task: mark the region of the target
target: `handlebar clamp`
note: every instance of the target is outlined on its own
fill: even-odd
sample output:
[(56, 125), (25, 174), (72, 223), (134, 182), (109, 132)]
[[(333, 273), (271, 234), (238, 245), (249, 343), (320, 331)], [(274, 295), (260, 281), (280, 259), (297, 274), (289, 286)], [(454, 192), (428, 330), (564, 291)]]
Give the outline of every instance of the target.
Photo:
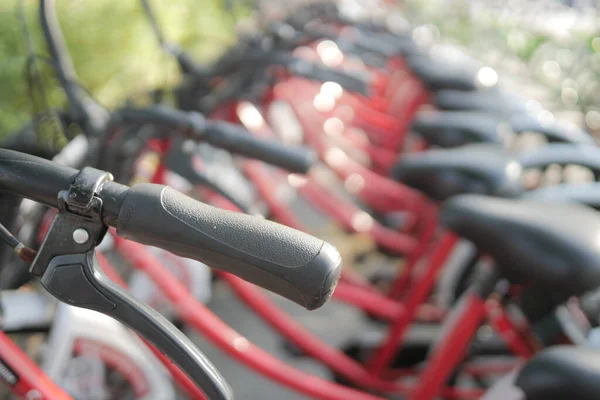
[(33, 275), (40, 277), (44, 275), (53, 258), (58, 254), (62, 255), (80, 253), (92, 250), (102, 239), (107, 230), (102, 221), (102, 200), (99, 195), (105, 182), (114, 180), (110, 173), (89, 167), (84, 167), (75, 177), (69, 188), (58, 193), (57, 203), (59, 211), (54, 220), (31, 266), (30, 271)]
[(101, 224), (102, 199), (96, 195), (100, 193), (105, 182), (114, 180), (113, 176), (108, 172), (89, 167), (85, 167), (75, 177), (68, 190), (60, 191), (58, 195), (58, 207), (60, 211), (70, 212), (86, 218), (94, 220)]

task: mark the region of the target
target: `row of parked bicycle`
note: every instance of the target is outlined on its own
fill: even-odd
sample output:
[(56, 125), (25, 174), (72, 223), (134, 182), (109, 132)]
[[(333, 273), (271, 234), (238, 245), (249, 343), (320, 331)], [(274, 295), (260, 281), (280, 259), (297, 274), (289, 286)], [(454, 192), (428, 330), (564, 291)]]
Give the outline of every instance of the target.
[[(40, 21), (52, 67), (69, 100), (65, 110), (48, 111), (8, 138), (0, 150), (1, 234), (4, 242), (0, 272), (1, 297), (0, 376), (14, 396), (30, 399), (177, 398), (233, 399), (226, 378), (175, 325), (196, 331), (241, 364), (307, 397), (321, 399), (563, 399), (595, 399), (600, 397), (600, 353), (592, 347), (599, 314), (596, 291), (600, 285), (600, 151), (591, 135), (575, 126), (552, 119), (548, 110), (532, 109), (533, 100), (504, 90), (488, 66), (435, 60), (407, 34), (393, 33), (380, 17), (398, 12), (388, 4), (385, 12), (350, 17), (334, 2), (298, 4), (292, 13), (266, 23), (261, 32), (245, 36), (212, 65), (202, 65), (164, 36), (147, 0), (141, 2), (163, 50), (176, 59), (184, 77), (176, 92), (176, 106), (125, 107), (110, 111), (99, 105), (79, 83), (57, 20), (54, 0), (40, 0)], [(208, 267), (250, 309), (297, 352), (331, 370), (331, 381), (308, 374), (258, 348), (218, 318), (205, 305), (213, 283)], [(364, 335), (343, 349), (330, 345), (299, 324), (257, 285), (312, 311), (331, 300), (356, 308), (377, 325), (381, 335)], [(299, 198), (347, 232), (368, 237), (380, 252), (403, 261), (393, 269), (384, 266), (367, 275), (341, 256), (334, 246), (315, 237), (293, 204)], [(58, 153), (39, 143), (38, 132), (53, 117), (65, 132), (82, 131)], [(34, 362), (22, 344), (29, 346), (40, 332), (46, 344)], [(420, 327), (433, 328), (434, 336), (413, 338), (407, 333)]]

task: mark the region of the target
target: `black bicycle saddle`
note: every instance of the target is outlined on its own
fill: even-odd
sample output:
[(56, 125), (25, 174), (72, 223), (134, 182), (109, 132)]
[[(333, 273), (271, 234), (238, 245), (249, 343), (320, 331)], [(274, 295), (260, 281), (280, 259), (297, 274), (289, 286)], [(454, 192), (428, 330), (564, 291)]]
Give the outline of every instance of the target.
[(485, 89), (470, 91), (451, 89), (440, 90), (433, 94), (433, 102), (438, 109), (450, 111), (482, 111), (496, 115), (507, 116), (526, 111), (526, 100), (515, 94), (499, 88)]
[(418, 78), (422, 80), (424, 84), (429, 90), (434, 91), (445, 89), (452, 89), (470, 91), (478, 89), (477, 78), (477, 71), (470, 66), (458, 64), (452, 65), (433, 59), (427, 55), (421, 54), (412, 54), (405, 57), (406, 61), (410, 68)]
[(544, 351), (533, 357), (518, 373), (515, 384), (523, 390), (528, 400), (537, 400), (558, 399), (596, 400), (600, 398), (600, 350), (596, 349), (570, 346), (557, 346)]
[(509, 121), (512, 130), (516, 133), (530, 132), (534, 132), (542, 134), (547, 138), (549, 142), (556, 142), (594, 145), (595, 141), (589, 133), (573, 124), (568, 123), (564, 121), (557, 121), (550, 123), (543, 123), (532, 115), (527, 113), (520, 113), (512, 116)]
[(517, 158), (513, 155), (496, 146), (487, 144), (475, 144), (451, 149), (435, 149), (420, 153), (404, 154), (401, 159), (393, 168), (392, 174), (395, 179), (425, 193), (428, 197), (438, 200), (444, 200), (455, 195), (466, 193), (474, 193), (494, 195), (504, 197), (518, 197), (522, 191), (520, 182), (521, 168)]
[(502, 199), (478, 195), (461, 195), (444, 202), (440, 217), (443, 225), (460, 236), (473, 242), (480, 252), (491, 256), (502, 273), (511, 280), (545, 289), (565, 300), (569, 297), (600, 287), (600, 214), (584, 205), (517, 199)]
[(475, 111), (425, 111), (417, 114), (412, 125), (412, 130), (421, 136), (432, 145), (442, 147), (455, 147), (473, 143), (504, 143), (508, 134), (521, 134), (525, 132), (533, 132), (541, 134), (550, 142), (594, 145), (595, 141), (588, 133), (574, 125), (561, 121), (554, 122), (550, 124), (543, 123), (538, 119), (526, 113), (515, 114), (509, 119), (494, 114)]
[(600, 182), (588, 182), (584, 183), (561, 184), (542, 188), (525, 193), (524, 192), (523, 198), (540, 200), (569, 202), (581, 203), (598, 211), (600, 211)]
[(520, 182), (523, 170), (532, 169), (543, 169), (553, 164), (564, 166), (572, 164), (588, 168), (594, 173), (595, 181), (600, 178), (600, 148), (594, 146), (553, 143), (540, 148), (521, 152), (511, 152), (491, 144), (475, 144), (449, 149), (436, 149), (403, 155), (399, 162), (392, 168), (392, 176), (399, 181), (425, 193), (428, 197), (438, 200), (445, 200), (455, 195), (468, 193), (492, 195), (502, 197), (518, 197), (523, 191)]
[(600, 172), (600, 148), (595, 146), (581, 145), (576, 145), (564, 143), (553, 143), (539, 148), (525, 151), (519, 153), (519, 161), (524, 169), (538, 168), (542, 168), (552, 164), (564, 166), (572, 164), (582, 166), (591, 169), (597, 179)]
[(417, 114), (412, 124), (411, 129), (422, 137), (431, 145), (445, 148), (456, 147), (474, 143), (491, 143), (502, 144), (504, 139), (500, 127), (502, 119), (494, 115), (473, 111), (424, 111)]

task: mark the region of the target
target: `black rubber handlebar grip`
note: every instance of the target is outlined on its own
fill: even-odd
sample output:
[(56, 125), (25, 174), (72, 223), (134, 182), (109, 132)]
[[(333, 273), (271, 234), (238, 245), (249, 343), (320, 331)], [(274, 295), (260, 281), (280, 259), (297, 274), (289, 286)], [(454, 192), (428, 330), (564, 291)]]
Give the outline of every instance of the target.
[(180, 256), (194, 259), (205, 263), (211, 267), (225, 271), (280, 295), (310, 310), (320, 307), (331, 297), (341, 273), (341, 258), (336, 248), (326, 242), (291, 228), (256, 217), (219, 209), (197, 201), (163, 185), (149, 184), (139, 184), (133, 186), (123, 201), (116, 228), (119, 236), (145, 244), (162, 248)]
[(307, 147), (303, 146), (287, 146), (276, 140), (258, 138), (254, 136), (244, 128), (230, 123), (219, 121), (207, 121), (207, 125), (202, 133), (202, 139), (208, 143), (236, 154), (262, 161), (269, 164), (277, 166), (292, 172), (305, 173), (309, 171), (312, 166), (316, 161), (316, 153)]

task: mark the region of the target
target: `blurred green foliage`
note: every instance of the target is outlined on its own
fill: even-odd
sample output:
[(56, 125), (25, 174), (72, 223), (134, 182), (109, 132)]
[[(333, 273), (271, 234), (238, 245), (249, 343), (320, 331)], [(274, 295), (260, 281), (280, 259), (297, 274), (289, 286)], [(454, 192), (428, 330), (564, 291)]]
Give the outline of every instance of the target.
[[(175, 62), (161, 51), (139, 0), (57, 0), (57, 10), (66, 41), (81, 83), (105, 106), (114, 107), (132, 95), (145, 93), (154, 88), (175, 85), (179, 78)], [(176, 0), (166, 1), (150, 0), (166, 38), (189, 50), (199, 60), (208, 61), (216, 56), (235, 40), (234, 25), (239, 16), (244, 15), (244, 10), (226, 11), (223, 6), (225, 0)], [(21, 20), (18, 11), (20, 0), (0, 0), (0, 135), (10, 132), (31, 118), (33, 107), (27, 88), (24, 70), (27, 55)], [(26, 18), (33, 38), (36, 54), (47, 55), (39, 24), (37, 0), (25, 0)], [(51, 106), (61, 108), (65, 100), (62, 92), (55, 81), (50, 67), (40, 62)]]
[(558, 1), (546, 0), (537, 1), (483, 0), (406, 0), (404, 4), (408, 20), (414, 25), (426, 25), (444, 41), (464, 46), (469, 52), (485, 62), (492, 62), (494, 67), (508, 66), (517, 62), (525, 66), (531, 79), (547, 89), (553, 96), (558, 110), (576, 111), (586, 115), (586, 124), (589, 129), (600, 132), (600, 27), (597, 23), (597, 10), (588, 8), (577, 9), (565, 6)]

